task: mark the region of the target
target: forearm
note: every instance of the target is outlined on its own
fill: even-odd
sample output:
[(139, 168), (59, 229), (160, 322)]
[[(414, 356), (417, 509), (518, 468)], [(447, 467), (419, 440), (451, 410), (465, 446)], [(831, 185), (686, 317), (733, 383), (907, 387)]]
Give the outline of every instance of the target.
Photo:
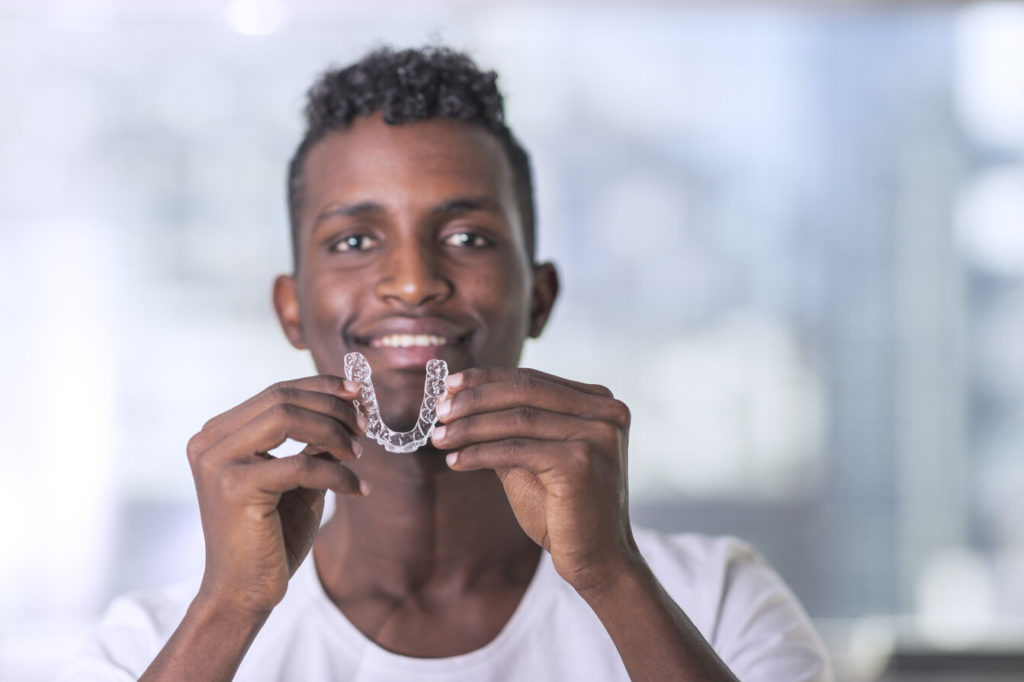
[(139, 682), (213, 680), (231, 680), (243, 658), (269, 614), (254, 614), (235, 611), (221, 607), (197, 597), (191, 604), (182, 622), (141, 678)]
[(615, 644), (630, 677), (635, 682), (642, 680), (721, 681), (736, 682), (736, 678), (686, 615), (664, 590), (641, 557), (599, 585), (580, 594), (596, 613)]

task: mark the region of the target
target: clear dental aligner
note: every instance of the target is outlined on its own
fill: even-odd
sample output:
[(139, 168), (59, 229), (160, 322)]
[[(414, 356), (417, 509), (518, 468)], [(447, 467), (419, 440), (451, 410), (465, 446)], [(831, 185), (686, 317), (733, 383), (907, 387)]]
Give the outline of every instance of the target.
[(410, 453), (425, 445), (433, 431), (437, 420), (436, 408), (437, 402), (446, 392), (445, 379), (448, 375), (448, 367), (444, 360), (434, 359), (427, 361), (424, 394), (416, 426), (412, 430), (404, 432), (396, 432), (383, 423), (371, 378), (371, 368), (365, 357), (359, 352), (347, 353), (344, 359), (345, 374), (347, 379), (360, 383), (361, 387), (359, 398), (353, 402), (357, 409), (361, 410), (369, 423), (367, 435), (373, 438), (389, 452), (398, 453)]

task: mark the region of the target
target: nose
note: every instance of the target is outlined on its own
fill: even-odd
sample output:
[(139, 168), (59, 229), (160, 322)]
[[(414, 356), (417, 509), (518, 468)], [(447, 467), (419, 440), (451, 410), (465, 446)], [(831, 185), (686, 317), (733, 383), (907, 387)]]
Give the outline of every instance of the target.
[(377, 297), (386, 302), (397, 303), (409, 308), (419, 307), (429, 302), (446, 298), (452, 291), (451, 282), (440, 271), (436, 256), (422, 244), (413, 242), (392, 245), (385, 256), (380, 278), (376, 288)]

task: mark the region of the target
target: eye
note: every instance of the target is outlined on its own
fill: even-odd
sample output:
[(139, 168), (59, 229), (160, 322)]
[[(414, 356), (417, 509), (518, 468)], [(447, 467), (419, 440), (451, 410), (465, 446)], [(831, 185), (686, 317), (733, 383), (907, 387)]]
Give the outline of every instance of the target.
[(447, 235), (443, 240), (444, 243), (453, 246), (468, 248), (481, 248), (490, 246), (494, 243), (490, 239), (478, 233), (469, 231), (462, 231)]
[(379, 245), (379, 241), (373, 237), (363, 234), (350, 234), (332, 243), (329, 248), (331, 252), (352, 252), (365, 251), (373, 248)]

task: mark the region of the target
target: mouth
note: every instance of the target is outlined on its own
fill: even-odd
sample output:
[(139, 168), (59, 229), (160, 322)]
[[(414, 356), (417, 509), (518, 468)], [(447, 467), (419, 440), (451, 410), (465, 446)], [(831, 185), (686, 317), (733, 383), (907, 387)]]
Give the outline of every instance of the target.
[(459, 341), (459, 337), (446, 337), (430, 334), (393, 333), (384, 335), (371, 337), (365, 343), (372, 348), (432, 348), (453, 345)]
[(459, 325), (441, 318), (423, 318), (392, 317), (379, 320), (349, 337), (356, 347), (361, 346), (368, 355), (372, 365), (397, 369), (416, 369), (420, 372), (428, 360), (437, 358), (444, 359), (450, 363), (457, 362), (473, 332), (467, 325)]

